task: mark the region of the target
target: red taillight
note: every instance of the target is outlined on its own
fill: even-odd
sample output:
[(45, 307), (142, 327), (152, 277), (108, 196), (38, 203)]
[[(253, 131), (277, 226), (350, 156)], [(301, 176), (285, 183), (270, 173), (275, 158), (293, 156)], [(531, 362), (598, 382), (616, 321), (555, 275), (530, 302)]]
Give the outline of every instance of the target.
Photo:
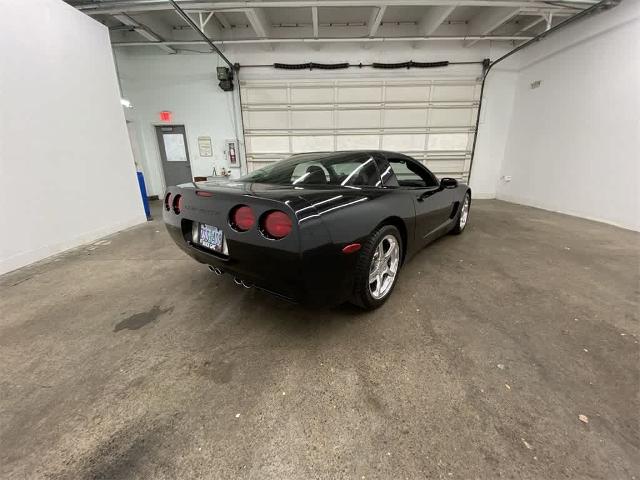
[(171, 198), (172, 196), (170, 192), (168, 192), (165, 197), (165, 201), (164, 203), (166, 212), (167, 210), (168, 212), (171, 208)]
[(181, 211), (183, 203), (183, 199), (182, 195), (179, 194), (174, 197), (172, 204), (174, 213), (178, 215)]
[(211, 197), (214, 195), (210, 192), (204, 191), (198, 190), (197, 192), (196, 190), (196, 195), (203, 197)]
[(288, 215), (281, 211), (273, 211), (268, 213), (264, 219), (263, 225), (264, 231), (269, 237), (276, 239), (281, 239), (288, 235), (292, 229), (292, 221)]
[(245, 205), (236, 208), (233, 212), (231, 216), (231, 222), (233, 227), (237, 230), (242, 231), (246, 231), (250, 229), (255, 223), (255, 216), (251, 208)]

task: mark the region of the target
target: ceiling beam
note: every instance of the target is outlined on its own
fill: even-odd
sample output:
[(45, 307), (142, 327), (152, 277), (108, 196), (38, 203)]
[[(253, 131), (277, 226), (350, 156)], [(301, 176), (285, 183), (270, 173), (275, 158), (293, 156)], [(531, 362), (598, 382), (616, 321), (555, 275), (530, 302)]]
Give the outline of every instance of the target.
[(270, 35), (270, 31), (271, 27), (266, 14), (263, 8), (249, 8), (245, 10), (247, 18), (258, 38), (268, 38)]
[[(498, 8), (493, 8), (484, 10), (473, 18), (469, 23), (468, 35), (475, 37), (488, 35), (500, 26), (515, 16), (520, 12), (519, 8), (502, 7)], [(464, 45), (468, 47), (481, 40), (470, 40)]]
[(201, 30), (204, 31), (205, 27), (212, 17), (213, 16), (213, 12), (209, 12), (207, 16), (206, 17), (200, 12), (199, 11), (198, 15), (200, 27)]
[(529, 30), (540, 23), (546, 20), (544, 16), (540, 16), (533, 21), (527, 24), (516, 32), (517, 35), (521, 34)]
[[(274, 44), (283, 43), (351, 43), (384, 42), (401, 41), (408, 42), (441, 41), (485, 40), (508, 41), (526, 41), (534, 38), (533, 36), (493, 35), (471, 37), (464, 36), (402, 37), (351, 37), (335, 38), (331, 37), (315, 39), (311, 38), (273, 38), (230, 40), (213, 40), (213, 43), (221, 46), (237, 44), (259, 44), (270, 43)], [(112, 47), (133, 47), (157, 45), (155, 42), (114, 42)], [(191, 40), (183, 41), (178, 40), (161, 42), (165, 45), (207, 45), (206, 41)]]
[(140, 23), (136, 20), (125, 14), (117, 14), (112, 16), (125, 25), (132, 27), (135, 32), (150, 41), (156, 43), (158, 48), (168, 53), (173, 54), (177, 53), (177, 51), (168, 45), (164, 43), (164, 39), (151, 30), (150, 28)]
[[(375, 7), (379, 6), (379, 0), (231, 0), (209, 1), (190, 1), (186, 0), (179, 3), (182, 8), (188, 10), (213, 10), (218, 11), (230, 9), (249, 8), (265, 8), (314, 7), (343, 7), (348, 6)], [(562, 0), (567, 6), (549, 4), (543, 0), (399, 0), (385, 0), (384, 5), (389, 6), (444, 6), (503, 7), (522, 8), (529, 11), (534, 11), (538, 9), (542, 11), (579, 11), (592, 4), (598, 0)], [(135, 12), (163, 10), (171, 10), (170, 4), (163, 0), (120, 0), (79, 5), (75, 7), (91, 15), (98, 14), (114, 14), (126, 12)]]
[(214, 15), (215, 17), (224, 29), (228, 29), (232, 28), (230, 23), (226, 17), (223, 12), (215, 12)]
[(375, 7), (371, 15), (368, 25), (369, 29), (368, 34), (369, 37), (375, 37), (376, 33), (379, 28), (384, 16), (387, 7), (384, 5), (379, 7)]
[(319, 26), (318, 13), (318, 9), (316, 6), (312, 6), (314, 7), (311, 7), (312, 14), (313, 36), (313, 37), (317, 39), (319, 35)]
[(419, 29), (420, 33), (426, 36), (432, 35), (439, 26), (446, 20), (456, 7), (456, 5), (449, 5), (447, 6), (435, 6), (427, 7), (426, 13), (419, 22)]

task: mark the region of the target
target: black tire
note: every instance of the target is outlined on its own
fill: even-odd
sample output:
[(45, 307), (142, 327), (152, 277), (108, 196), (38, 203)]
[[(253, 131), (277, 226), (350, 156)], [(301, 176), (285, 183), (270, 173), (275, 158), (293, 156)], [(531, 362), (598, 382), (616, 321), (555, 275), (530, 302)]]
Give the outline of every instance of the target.
[(468, 219), (461, 225), (461, 219), (464, 202), (468, 201), (467, 217), (470, 212), (471, 202), (471, 196), (469, 191), (467, 191), (464, 198), (463, 203), (459, 209), (454, 226), (451, 230), (450, 233), (454, 235), (458, 235), (462, 233), (468, 223)]
[[(384, 225), (373, 232), (359, 253), (358, 259), (355, 271), (354, 288), (354, 293), (350, 302), (366, 310), (373, 310), (385, 303), (392, 293), (397, 281), (401, 265), (404, 246), (402, 242), (402, 237), (398, 229), (392, 225)], [(389, 235), (395, 237), (399, 251), (399, 259), (396, 271), (389, 289), (381, 298), (374, 298), (370, 290), (369, 277), (371, 264), (379, 244)]]

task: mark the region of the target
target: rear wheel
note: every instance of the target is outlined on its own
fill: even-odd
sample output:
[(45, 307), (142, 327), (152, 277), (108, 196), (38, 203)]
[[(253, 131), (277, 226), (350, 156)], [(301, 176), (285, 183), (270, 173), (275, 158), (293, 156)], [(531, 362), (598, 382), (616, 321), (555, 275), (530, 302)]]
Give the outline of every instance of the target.
[(389, 297), (395, 285), (399, 271), (402, 254), (402, 242), (400, 233), (396, 227), (391, 225), (386, 225), (375, 231), (361, 250), (355, 274), (355, 291), (351, 302), (367, 309), (375, 309), (382, 305)]
[(466, 192), (465, 196), (459, 212), (457, 216), (457, 220), (455, 225), (451, 231), (452, 234), (459, 234), (463, 231), (466, 226), (468, 219), (470, 209), (470, 205), (471, 199), (470, 192)]

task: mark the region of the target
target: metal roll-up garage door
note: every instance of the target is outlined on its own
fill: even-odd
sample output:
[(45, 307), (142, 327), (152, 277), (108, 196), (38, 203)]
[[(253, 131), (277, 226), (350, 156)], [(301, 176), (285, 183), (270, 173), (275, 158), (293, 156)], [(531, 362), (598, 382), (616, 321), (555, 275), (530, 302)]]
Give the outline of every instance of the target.
[(380, 149), (402, 152), (424, 162), (439, 177), (448, 176), (467, 181), (481, 84), (475, 78), (385, 80), (381, 79), (359, 80), (292, 80), (272, 81), (254, 80), (241, 82), (247, 164), (250, 171), (293, 154), (310, 151), (327, 151), (361, 149)]

